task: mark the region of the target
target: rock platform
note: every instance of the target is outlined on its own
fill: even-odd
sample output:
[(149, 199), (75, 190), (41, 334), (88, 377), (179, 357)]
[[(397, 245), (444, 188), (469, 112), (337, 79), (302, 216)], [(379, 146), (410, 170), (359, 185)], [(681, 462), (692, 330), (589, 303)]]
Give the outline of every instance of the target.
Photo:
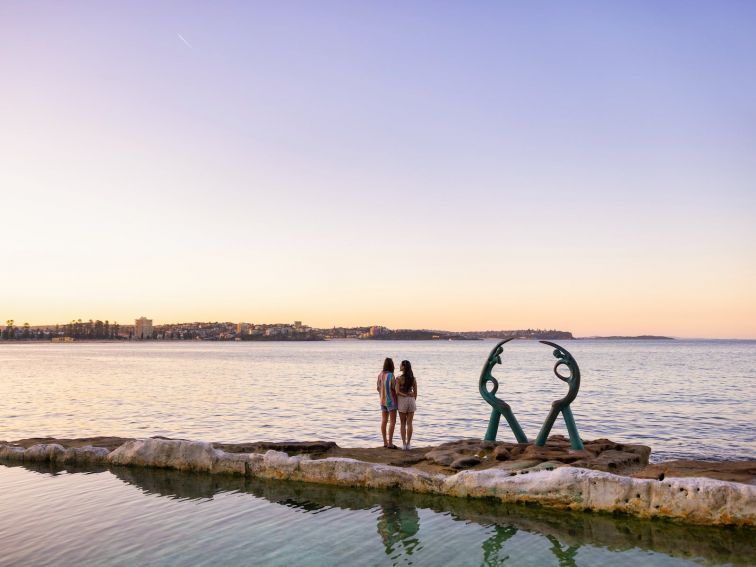
[[(643, 517), (663, 517), (699, 524), (756, 526), (756, 462), (726, 463), (727, 467), (692, 460), (649, 465), (650, 447), (619, 443), (606, 439), (584, 442), (584, 451), (573, 451), (565, 437), (552, 435), (543, 448), (528, 444), (463, 440), (407, 451), (378, 448), (341, 448), (331, 441), (227, 444), (161, 438), (135, 439), (108, 437), (74, 439), (35, 438), (0, 444), (0, 462), (47, 462), (65, 465), (146, 467), (271, 479), (282, 479), (343, 486), (374, 488), (396, 488), (413, 492), (477, 498), (493, 498), (506, 502), (531, 502), (558, 508), (625, 513)], [(675, 474), (682, 467), (684, 474)]]

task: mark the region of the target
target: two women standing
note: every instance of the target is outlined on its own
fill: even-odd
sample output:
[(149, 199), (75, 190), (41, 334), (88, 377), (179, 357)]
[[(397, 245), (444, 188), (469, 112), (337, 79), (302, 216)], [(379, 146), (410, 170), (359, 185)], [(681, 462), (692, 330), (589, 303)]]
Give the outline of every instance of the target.
[(394, 364), (392, 358), (385, 358), (383, 370), (379, 375), (377, 381), (377, 389), (379, 393), (382, 413), (381, 430), (384, 447), (394, 449), (399, 448), (392, 441), (395, 428), (397, 410), (399, 412), (401, 425), (400, 429), (404, 450), (410, 450), (413, 430), (413, 419), (416, 408), (417, 385), (410, 362), (406, 360), (402, 361), (400, 367), (401, 374), (397, 377), (394, 376)]

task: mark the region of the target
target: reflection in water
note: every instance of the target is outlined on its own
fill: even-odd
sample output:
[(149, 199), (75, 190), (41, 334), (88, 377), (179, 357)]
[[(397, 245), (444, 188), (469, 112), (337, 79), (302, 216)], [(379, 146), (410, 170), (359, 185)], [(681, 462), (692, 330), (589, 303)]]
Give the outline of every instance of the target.
[(509, 558), (509, 556), (501, 554), (505, 543), (513, 536), (517, 533), (517, 528), (510, 526), (495, 525), (495, 534), (486, 540), (482, 545), (483, 549), (484, 566), (492, 566), (501, 564)]
[[(683, 525), (665, 521), (556, 510), (532, 506), (515, 505), (480, 499), (466, 499), (383, 490), (364, 490), (294, 482), (184, 473), (162, 469), (111, 467), (109, 471), (126, 484), (135, 486), (145, 493), (173, 499), (210, 500), (222, 493), (246, 493), (270, 502), (307, 513), (331, 509), (376, 511), (376, 530), (386, 554), (393, 562), (408, 562), (423, 546), (422, 523), (428, 512), (449, 516), (453, 520), (491, 528), (490, 536), (482, 542), (483, 565), (501, 565), (517, 550), (509, 540), (522, 534), (540, 537), (559, 566), (575, 566), (580, 547), (604, 548), (612, 552), (642, 550), (665, 554), (672, 557), (714, 563), (751, 564), (756, 556), (756, 532), (752, 529), (721, 528)], [(47, 464), (24, 463), (17, 465), (36, 472), (52, 475), (58, 474), (65, 469)], [(93, 471), (66, 467), (69, 473)]]
[(416, 535), (420, 527), (420, 520), (418, 512), (414, 505), (404, 504), (402, 500), (392, 501), (381, 505), (381, 511), (377, 523), (377, 530), (383, 542), (386, 554), (391, 558), (394, 554), (394, 548), (400, 543), (406, 554), (410, 556), (419, 542)]
[(551, 543), (551, 551), (558, 559), (560, 567), (576, 567), (575, 557), (580, 546), (576, 545), (571, 545), (567, 546), (563, 549), (562, 544), (552, 535), (547, 535), (546, 537)]

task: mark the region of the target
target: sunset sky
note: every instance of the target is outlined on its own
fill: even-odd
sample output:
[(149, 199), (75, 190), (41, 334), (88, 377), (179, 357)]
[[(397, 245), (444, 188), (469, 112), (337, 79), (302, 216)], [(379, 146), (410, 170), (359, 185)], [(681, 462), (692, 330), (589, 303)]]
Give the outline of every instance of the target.
[(127, 323), (142, 315), (161, 322), (205, 320), (272, 322), (300, 320), (315, 326), (383, 324), (392, 327), (471, 329), (558, 328), (580, 335), (653, 333), (685, 337), (756, 338), (756, 2), (657, 2), (34, 2), (0, 2), (0, 187), (3, 236), (0, 240), (0, 319), (39, 324), (96, 318)]

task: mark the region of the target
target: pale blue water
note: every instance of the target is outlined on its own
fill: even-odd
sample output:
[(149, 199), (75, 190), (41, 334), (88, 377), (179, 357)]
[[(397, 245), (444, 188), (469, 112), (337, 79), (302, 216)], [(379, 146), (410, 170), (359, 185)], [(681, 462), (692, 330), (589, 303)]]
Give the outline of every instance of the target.
[[(395, 342), (333, 341), (317, 343), (214, 343), (208, 342), (33, 344), (0, 343), (0, 439), (10, 440), (32, 436), (77, 437), (95, 435), (148, 436), (157, 435), (214, 441), (229, 441), (329, 439), (348, 447), (381, 445), (378, 429), (379, 412), (375, 380), (385, 356), (412, 361), (419, 383), (415, 446), (468, 437), (482, 437), (490, 410), (477, 392), (478, 373), (495, 341), (451, 342)], [(756, 341), (566, 341), (562, 343), (575, 356), (582, 370), (582, 388), (572, 408), (583, 438), (608, 437), (619, 441), (649, 444), (653, 448), (652, 459), (686, 458), (727, 459), (755, 458), (756, 439)], [(551, 348), (532, 341), (515, 341), (505, 346), (504, 365), (497, 370), (503, 396), (510, 402), (527, 435), (534, 438), (554, 399), (561, 397), (566, 386), (552, 375)], [(502, 426), (499, 439), (512, 439), (511, 433)], [(566, 433), (562, 422), (558, 421), (554, 433)]]
[(646, 566), (723, 565), (753, 565), (756, 560), (756, 531), (686, 526), (663, 521), (645, 521), (599, 514), (573, 513), (481, 501), (382, 491), (367, 491), (273, 481), (189, 475), (173, 471), (118, 468), (86, 475), (41, 467), (0, 466), (0, 566), (110, 566), (161, 565), (372, 566), (377, 565), (454, 566), (500, 565), (565, 566), (642, 565)]

